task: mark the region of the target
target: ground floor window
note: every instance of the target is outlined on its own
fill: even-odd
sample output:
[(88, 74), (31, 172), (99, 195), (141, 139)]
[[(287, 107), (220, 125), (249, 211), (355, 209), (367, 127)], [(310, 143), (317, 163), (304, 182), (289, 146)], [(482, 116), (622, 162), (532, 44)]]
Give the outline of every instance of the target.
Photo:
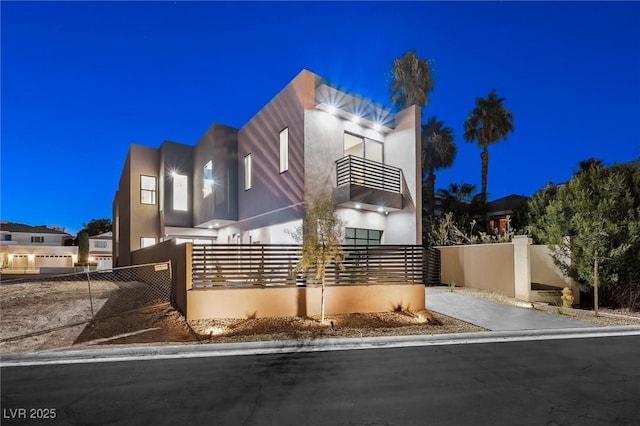
[(379, 230), (366, 229), (358, 228), (350, 228), (348, 226), (345, 230), (345, 245), (380, 245), (383, 231)]
[(151, 246), (156, 244), (156, 239), (151, 237), (141, 237), (140, 242), (140, 247), (143, 248)]

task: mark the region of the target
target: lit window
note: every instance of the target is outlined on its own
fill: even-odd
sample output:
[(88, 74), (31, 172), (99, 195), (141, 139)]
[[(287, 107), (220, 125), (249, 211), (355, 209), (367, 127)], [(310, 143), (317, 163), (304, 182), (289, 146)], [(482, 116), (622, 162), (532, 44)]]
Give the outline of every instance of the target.
[(286, 128), (280, 132), (280, 173), (284, 172), (288, 170), (288, 166), (289, 146), (288, 148), (289, 135), (288, 128)]
[(369, 139), (365, 139), (365, 158), (371, 160), (381, 163), (383, 163), (383, 144)]
[(213, 177), (213, 168), (212, 161), (210, 161), (205, 164), (203, 171), (203, 197), (207, 197), (209, 195), (213, 192), (213, 186), (214, 182)]
[(188, 211), (188, 179), (186, 175), (174, 174), (173, 177), (173, 209), (177, 211)]
[(347, 227), (345, 230), (345, 245), (380, 245), (383, 231), (379, 230), (375, 230), (356, 228), (351, 228)]
[(244, 175), (245, 181), (244, 186), (246, 191), (247, 190), (251, 189), (251, 184), (252, 184), (251, 180), (252, 174), (252, 161), (251, 154), (249, 154), (244, 157), (244, 163), (245, 171)]
[(95, 248), (107, 248), (108, 246), (108, 245), (107, 241), (95, 241)]
[(31, 239), (31, 243), (43, 243), (44, 241), (44, 237), (42, 236), (32, 236)]
[(348, 133), (344, 133), (344, 156), (352, 155), (356, 157), (364, 158), (378, 162), (383, 164), (383, 143)]
[(344, 137), (344, 156), (352, 155), (358, 157), (364, 157), (364, 138), (354, 135), (345, 132)]
[(150, 176), (141, 175), (141, 204), (145, 204), (156, 205), (156, 177)]
[(155, 245), (156, 243), (156, 239), (153, 237), (141, 237), (140, 240), (140, 247), (143, 248)]

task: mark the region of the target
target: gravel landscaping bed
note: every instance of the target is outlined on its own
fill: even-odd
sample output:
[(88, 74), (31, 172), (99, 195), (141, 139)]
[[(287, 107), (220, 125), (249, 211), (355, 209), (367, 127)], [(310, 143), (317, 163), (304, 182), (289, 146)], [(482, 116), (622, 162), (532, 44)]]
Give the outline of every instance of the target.
[(205, 342), (218, 342), (222, 343), (256, 341), (350, 337), (361, 337), (402, 335), (460, 333), (486, 331), (485, 329), (438, 313), (434, 314), (426, 310), (414, 311), (348, 314), (327, 316), (323, 325), (318, 317), (309, 317), (259, 318), (242, 320), (226, 319), (189, 321), (192, 328)]

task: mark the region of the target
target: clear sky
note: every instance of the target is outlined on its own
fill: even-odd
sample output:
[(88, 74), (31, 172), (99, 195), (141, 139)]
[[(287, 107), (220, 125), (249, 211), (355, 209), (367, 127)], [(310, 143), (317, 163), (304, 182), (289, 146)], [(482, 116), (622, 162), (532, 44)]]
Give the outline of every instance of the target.
[(307, 69), (357, 93), (389, 106), (388, 75), (393, 59), (410, 49), (433, 61), (434, 89), (422, 119), (434, 114), (453, 128), (459, 154), (452, 168), (437, 173), (436, 187), (465, 181), (480, 186), (480, 149), (462, 140), (463, 123), (478, 96), (486, 96), (494, 87), (514, 116), (515, 133), (490, 148), (488, 187), (490, 200), (513, 193), (530, 195), (549, 181), (560, 182), (569, 178), (579, 161), (595, 156), (608, 164), (640, 158), (640, 2), (336, 2), (232, 2), (1, 2), (1, 219), (32, 224), (63, 225), (73, 234), (92, 218), (111, 217), (111, 205), (130, 142), (156, 147), (165, 139), (194, 145), (213, 121), (240, 128), (302, 69)]

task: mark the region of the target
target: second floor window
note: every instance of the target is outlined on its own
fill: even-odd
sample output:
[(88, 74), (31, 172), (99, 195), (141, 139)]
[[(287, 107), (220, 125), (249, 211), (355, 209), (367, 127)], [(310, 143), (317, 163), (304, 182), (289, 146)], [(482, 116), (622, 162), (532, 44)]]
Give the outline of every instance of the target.
[(141, 175), (141, 196), (140, 200), (141, 204), (145, 204), (156, 205), (156, 177), (152, 176)]
[(186, 175), (182, 175), (177, 173), (173, 175), (173, 209), (177, 211), (188, 211), (188, 179)]
[(364, 158), (381, 163), (383, 163), (383, 143), (360, 136), (349, 133), (344, 133), (344, 156), (352, 155), (356, 157)]
[(106, 241), (96, 241), (95, 244), (95, 248), (107, 248), (108, 246), (108, 242)]
[(31, 239), (31, 243), (43, 243), (44, 241), (44, 237), (42, 236), (32, 236)]
[(245, 181), (244, 184), (244, 189), (247, 190), (251, 189), (252, 183), (251, 179), (252, 177), (252, 159), (251, 154), (247, 154), (244, 158), (244, 169), (245, 167), (244, 174)]
[(286, 128), (280, 132), (279, 144), (280, 160), (280, 173), (287, 171), (289, 167), (288, 163), (289, 151), (288, 143), (289, 141), (289, 130), (290, 129)]
[(212, 161), (208, 161), (205, 165), (203, 169), (203, 197), (206, 197), (212, 193), (213, 191), (214, 180), (213, 179), (213, 166)]

